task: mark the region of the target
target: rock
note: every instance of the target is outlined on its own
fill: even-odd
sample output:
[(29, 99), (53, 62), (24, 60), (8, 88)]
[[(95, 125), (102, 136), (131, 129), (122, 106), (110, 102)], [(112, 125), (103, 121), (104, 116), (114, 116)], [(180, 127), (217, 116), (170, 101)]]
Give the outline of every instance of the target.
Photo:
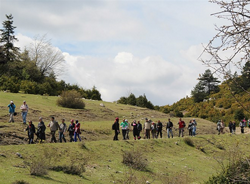
[(150, 182), (148, 181), (146, 181), (146, 184), (150, 184)]
[(102, 102), (100, 105), (101, 107), (105, 107), (105, 106)]
[(18, 157), (23, 158), (21, 154), (18, 152), (16, 154)]

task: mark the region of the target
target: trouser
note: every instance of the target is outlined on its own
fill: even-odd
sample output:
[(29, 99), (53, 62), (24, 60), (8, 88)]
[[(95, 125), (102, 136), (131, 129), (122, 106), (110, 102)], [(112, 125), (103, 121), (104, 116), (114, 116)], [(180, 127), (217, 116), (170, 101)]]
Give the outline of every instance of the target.
[(170, 137), (170, 132), (173, 139), (173, 135), (172, 128), (167, 128), (167, 135), (169, 139)]
[(66, 140), (63, 132), (59, 132), (59, 140), (61, 143), (63, 138), (64, 142), (66, 142)]
[(26, 123), (27, 112), (22, 112), (22, 116), (23, 122), (25, 125)]
[(192, 136), (193, 134), (193, 129), (189, 129), (189, 136)]
[(10, 113), (10, 117), (9, 122), (14, 122), (14, 113)]
[(197, 135), (196, 134), (196, 126), (194, 126), (193, 129), (193, 136)]
[(232, 128), (229, 128), (230, 132), (231, 134), (232, 132)]
[(118, 140), (118, 130), (114, 130), (115, 135), (114, 136), (113, 140)]
[(74, 140), (73, 135), (74, 137), (74, 132), (69, 132), (70, 142), (73, 142)]
[(159, 135), (160, 133), (160, 138), (162, 138), (162, 129), (158, 129), (157, 132), (157, 139)]
[(158, 137), (156, 137), (156, 132), (150, 132), (152, 133), (152, 137), (153, 139)]
[(149, 139), (150, 139), (150, 129), (146, 129), (146, 138)]
[(232, 129), (232, 134), (235, 134), (235, 129)]
[(51, 144), (54, 140), (55, 144), (57, 142), (56, 139), (55, 135), (55, 131), (51, 131), (51, 137), (52, 135), (51, 140)]
[(33, 143), (34, 135), (33, 133), (29, 133), (28, 136), (29, 140), (29, 144), (32, 144)]
[(129, 139), (129, 129), (127, 129), (126, 132), (126, 139)]
[(77, 142), (77, 136), (80, 142), (81, 140), (81, 138), (79, 133), (75, 132), (74, 135), (74, 141)]
[(126, 131), (127, 133), (126, 129), (124, 129), (122, 130), (123, 140), (126, 140)]
[(244, 133), (244, 127), (241, 127), (241, 133)]
[(179, 128), (179, 137), (182, 136), (183, 138), (184, 134), (184, 128)]

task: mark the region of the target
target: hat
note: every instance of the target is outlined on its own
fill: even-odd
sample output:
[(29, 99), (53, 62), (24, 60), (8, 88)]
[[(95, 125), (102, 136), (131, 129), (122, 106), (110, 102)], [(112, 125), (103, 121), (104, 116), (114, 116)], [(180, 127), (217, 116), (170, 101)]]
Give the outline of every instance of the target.
[(72, 118), (70, 122), (73, 123), (74, 121)]
[(62, 120), (65, 120), (63, 117)]
[(39, 120), (42, 120), (42, 117), (39, 117)]
[(119, 120), (118, 116), (117, 118), (116, 116), (115, 120)]
[(145, 118), (145, 120), (148, 120), (148, 118)]
[(10, 101), (10, 103), (13, 103), (13, 101)]
[(27, 102), (25, 101), (24, 99), (23, 103)]
[(126, 122), (129, 120), (125, 119)]

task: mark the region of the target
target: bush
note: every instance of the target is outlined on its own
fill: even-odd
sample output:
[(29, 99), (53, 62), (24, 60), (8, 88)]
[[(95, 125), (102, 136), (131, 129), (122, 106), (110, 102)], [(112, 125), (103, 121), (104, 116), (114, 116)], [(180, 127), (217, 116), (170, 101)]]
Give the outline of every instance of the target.
[(141, 152), (137, 150), (138, 151), (134, 151), (134, 150), (132, 151), (125, 151), (123, 155), (123, 159), (122, 163), (123, 163), (128, 166), (133, 168), (134, 169), (142, 171), (146, 171), (146, 168), (148, 164), (146, 159), (143, 156)]
[(58, 171), (63, 171), (64, 173), (69, 174), (81, 176), (82, 172), (85, 172), (85, 168), (84, 165), (78, 164), (79, 165), (75, 165), (71, 164), (71, 165), (56, 166), (49, 168), (52, 170), (56, 171), (60, 172)]
[(43, 159), (36, 159), (35, 161), (34, 157), (30, 165), (30, 174), (32, 175), (39, 176), (43, 176), (47, 174), (47, 166)]
[(29, 183), (23, 180), (18, 180), (12, 183), (13, 184), (29, 184)]
[(186, 137), (182, 140), (188, 145), (194, 147), (194, 143), (192, 139), (188, 137)]
[(60, 98), (58, 98), (57, 103), (57, 105), (64, 107), (71, 108), (80, 109), (84, 109), (85, 105), (85, 104), (82, 99), (81, 94), (75, 90), (71, 90), (69, 91), (63, 91)]

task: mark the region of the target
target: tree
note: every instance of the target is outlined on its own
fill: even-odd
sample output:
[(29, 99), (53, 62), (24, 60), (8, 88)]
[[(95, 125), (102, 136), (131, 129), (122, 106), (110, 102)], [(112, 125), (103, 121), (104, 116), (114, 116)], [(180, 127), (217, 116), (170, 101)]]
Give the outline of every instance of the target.
[(46, 35), (45, 35), (41, 37), (37, 36), (29, 49), (28, 48), (31, 60), (33, 60), (43, 76), (47, 76), (53, 73), (57, 76), (63, 72), (64, 62), (64, 57), (62, 53), (59, 49), (52, 46), (49, 39), (48, 41), (46, 38)]
[[(242, 71), (247, 62), (249, 62), (250, 58), (249, 52), (250, 48), (250, 12), (249, 8), (250, 2), (249, 0), (234, 0), (230, 1), (218, 0), (211, 0), (210, 2), (218, 4), (221, 7), (222, 11), (212, 14), (218, 18), (225, 19), (227, 24), (220, 26), (216, 26), (217, 34), (210, 40), (208, 45), (205, 47), (200, 59), (204, 64), (210, 67), (220, 76), (226, 79), (229, 79), (236, 83), (238, 82), (232, 78), (231, 72), (231, 68), (234, 67), (237, 69)], [(232, 92), (233, 97), (241, 104), (244, 109), (248, 111), (242, 104)], [(246, 89), (241, 86), (242, 90), (249, 94), (250, 92)], [(204, 59), (207, 53), (210, 57), (209, 59)], [(229, 87), (230, 90), (230, 83), (228, 83)]]
[(191, 93), (193, 97), (195, 102), (199, 102), (203, 101), (206, 97), (212, 93), (212, 92), (217, 93), (219, 90), (218, 84), (221, 82), (216, 78), (215, 78), (209, 69), (207, 70), (206, 70), (204, 74), (201, 75), (198, 79), (199, 81), (197, 85), (195, 86), (193, 91), (191, 91)]
[(136, 105), (136, 98), (134, 94), (132, 92), (128, 97), (126, 101), (127, 101), (127, 104), (132, 105)]
[(3, 21), (3, 29), (0, 29), (1, 35), (0, 42), (1, 46), (0, 51), (0, 64), (6, 64), (6, 63), (15, 61), (15, 60), (19, 54), (19, 48), (14, 46), (14, 42), (19, 40), (15, 37), (14, 33), (14, 29), (17, 28), (13, 26), (13, 17), (10, 13), (10, 15), (6, 15), (7, 20), (5, 21)]

